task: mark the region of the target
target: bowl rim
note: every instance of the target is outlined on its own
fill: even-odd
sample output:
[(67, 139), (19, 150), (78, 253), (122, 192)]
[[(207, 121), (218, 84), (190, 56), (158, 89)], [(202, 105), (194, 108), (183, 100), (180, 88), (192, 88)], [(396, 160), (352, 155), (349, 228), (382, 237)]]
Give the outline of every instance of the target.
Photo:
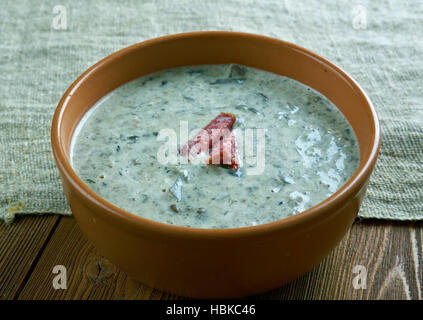
[[(339, 67), (317, 54), (305, 48), (283, 40), (258, 34), (229, 31), (195, 31), (162, 36), (143, 41), (124, 48), (109, 55), (90, 67), (74, 81), (64, 94), (58, 104), (53, 116), (51, 128), (51, 141), (53, 154), (58, 168), (63, 177), (68, 181), (79, 196), (86, 199), (91, 204), (98, 208), (104, 218), (122, 223), (130, 229), (149, 230), (153, 233), (163, 233), (179, 237), (220, 239), (233, 238), (240, 238), (272, 232), (306, 223), (311, 220), (319, 218), (327, 218), (327, 214), (337, 210), (332, 210), (350, 196), (357, 193), (374, 167), (380, 147), (381, 137), (379, 121), (374, 107), (368, 96), (357, 82), (352, 77)], [(331, 68), (344, 77), (363, 99), (367, 102), (373, 126), (371, 130), (371, 147), (352, 176), (342, 187), (329, 197), (310, 208), (300, 213), (264, 224), (254, 226), (238, 227), (221, 229), (201, 228), (172, 225), (141, 217), (118, 207), (105, 200), (86, 185), (73, 169), (61, 143), (61, 127), (64, 111), (71, 96), (87, 78), (115, 60), (134, 51), (163, 42), (203, 36), (228, 37), (239, 37), (271, 42), (287, 47), (292, 50), (299, 51), (310, 56)]]

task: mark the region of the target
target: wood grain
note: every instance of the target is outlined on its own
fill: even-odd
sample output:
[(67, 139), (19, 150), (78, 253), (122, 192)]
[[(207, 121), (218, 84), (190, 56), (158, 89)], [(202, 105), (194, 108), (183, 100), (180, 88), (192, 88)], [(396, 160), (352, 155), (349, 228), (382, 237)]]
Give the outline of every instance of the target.
[[(366, 220), (356, 222), (339, 246), (318, 266), (309, 273), (284, 287), (262, 295), (256, 298), (282, 299), (422, 299), (421, 285), (423, 270), (420, 261), (423, 255), (422, 238), (422, 223), (409, 223), (383, 222)], [(367, 289), (354, 289), (353, 280), (358, 274), (353, 272), (355, 265), (363, 265), (367, 271)]]
[[(295, 281), (281, 288), (248, 299), (274, 299), (278, 300), (291, 299), (422, 299), (422, 281), (423, 269), (421, 261), (423, 254), (423, 223), (404, 223), (363, 220), (355, 223), (338, 247), (321, 263), (308, 273)], [(130, 279), (106, 259), (98, 254), (95, 249), (85, 238), (72, 217), (63, 217), (45, 247), (36, 265), (27, 277), (27, 281), (21, 287), (18, 299), (178, 299), (182, 298), (153, 289)], [(55, 290), (52, 285), (54, 275), (52, 271), (53, 267), (60, 264), (66, 266), (68, 273), (67, 290)], [(365, 267), (367, 271), (366, 289), (355, 289), (353, 283), (357, 274), (353, 268), (358, 265)]]
[[(70, 217), (64, 217), (54, 233), (37, 265), (28, 280), (18, 299), (172, 299), (172, 296), (131, 280), (106, 259), (98, 254), (95, 249), (86, 239), (76, 224), (74, 219)], [(54, 290), (52, 283), (54, 276), (52, 272), (55, 265), (62, 265), (67, 268), (67, 290)]]
[(0, 299), (12, 299), (16, 297), (27, 279), (26, 278), (37, 263), (47, 242), (58, 222), (61, 217), (51, 215), (41, 217), (31, 216), (18, 218), (11, 224), (0, 223)]

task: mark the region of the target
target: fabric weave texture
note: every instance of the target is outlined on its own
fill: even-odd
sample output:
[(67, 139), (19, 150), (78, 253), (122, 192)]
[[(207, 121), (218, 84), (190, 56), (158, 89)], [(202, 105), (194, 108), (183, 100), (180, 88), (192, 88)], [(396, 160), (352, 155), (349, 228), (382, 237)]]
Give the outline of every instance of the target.
[(3, 0), (0, 17), (0, 219), (11, 222), (15, 215), (52, 213), (69, 215), (70, 211), (63, 193), (58, 172), (52, 156), (50, 142), (50, 129), (53, 112), (62, 95), (72, 82), (88, 67), (113, 52), (135, 43), (161, 35), (200, 30), (229, 30), (261, 34), (289, 41), (314, 51), (338, 65), (353, 77), (369, 95), (379, 116), (382, 130), (382, 143), (379, 157), (359, 217), (400, 220), (419, 220), (423, 218), (423, 2), (386, 0), (353, 2), (349, 1), (247, 0), (219, 0), (213, 1), (177, 0), (135, 1), (131, 0), (90, 2), (79, 0), (47, 1)]

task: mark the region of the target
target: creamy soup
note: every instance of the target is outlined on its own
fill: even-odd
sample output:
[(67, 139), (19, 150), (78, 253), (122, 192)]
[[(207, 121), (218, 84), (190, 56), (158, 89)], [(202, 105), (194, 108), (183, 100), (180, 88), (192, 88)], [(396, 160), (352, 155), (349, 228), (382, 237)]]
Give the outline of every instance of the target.
[[(138, 216), (173, 225), (204, 228), (230, 228), (259, 225), (297, 214), (319, 203), (334, 193), (352, 176), (359, 164), (359, 152), (354, 132), (339, 110), (325, 97), (312, 89), (294, 80), (268, 72), (237, 65), (205, 65), (176, 68), (141, 77), (118, 88), (99, 101), (83, 118), (75, 131), (71, 148), (72, 165), (77, 174), (92, 190), (111, 203)], [(240, 163), (238, 170), (221, 165), (181, 161), (180, 149), (187, 141), (188, 137), (183, 137), (184, 128), (193, 135), (223, 112), (237, 116), (231, 130), (237, 131), (237, 153)], [(165, 148), (176, 137), (179, 147), (175, 145), (175, 152)], [(158, 155), (170, 156), (164, 162)], [(238, 143), (239, 136), (243, 139), (243, 145)], [(247, 154), (247, 144), (253, 153)]]

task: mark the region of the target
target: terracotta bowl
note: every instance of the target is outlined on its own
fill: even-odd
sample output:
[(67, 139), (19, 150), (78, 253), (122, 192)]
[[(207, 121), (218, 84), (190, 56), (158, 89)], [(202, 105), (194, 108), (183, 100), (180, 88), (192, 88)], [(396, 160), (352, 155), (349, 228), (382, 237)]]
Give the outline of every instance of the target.
[[(230, 32), (217, 32), (213, 31), (171, 35), (139, 43), (112, 54), (90, 68), (75, 81), (62, 97), (53, 118), (51, 136), (53, 152), (62, 180), (65, 193), (74, 216), (81, 229), (102, 255), (106, 257), (131, 277), (153, 287), (180, 295), (202, 298), (224, 298), (248, 296), (279, 287), (307, 272), (324, 258), (341, 240), (355, 219), (366, 190), (372, 170), (375, 164), (380, 144), (380, 129), (375, 111), (369, 99), (357, 83), (341, 69), (314, 53), (290, 43), (258, 35)], [(229, 229), (202, 229), (173, 226), (138, 217), (111, 204), (92, 191), (75, 173), (69, 162), (69, 147), (74, 130), (85, 113), (103, 96), (127, 82), (144, 75), (164, 69), (187, 65), (236, 63), (272, 72), (295, 79), (315, 89), (327, 97), (341, 110), (352, 126), (358, 139), (360, 151), (360, 165), (354, 175), (340, 190), (324, 201), (301, 213), (275, 222), (257, 226)]]

